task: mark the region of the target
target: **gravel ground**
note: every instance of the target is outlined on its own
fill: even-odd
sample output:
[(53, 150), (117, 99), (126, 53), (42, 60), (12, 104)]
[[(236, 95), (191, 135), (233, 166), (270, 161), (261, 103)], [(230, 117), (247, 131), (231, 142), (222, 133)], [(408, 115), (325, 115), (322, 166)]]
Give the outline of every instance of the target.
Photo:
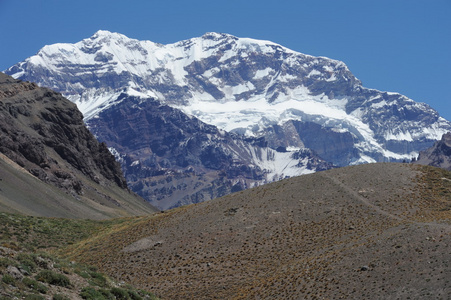
[(397, 299), (451, 299), (451, 175), (444, 170), (407, 164), (384, 164), (363, 165), (336, 169), (284, 180), (203, 203), (180, 208), (146, 218), (132, 226), (119, 228), (108, 235), (98, 236), (73, 247), (67, 253), (75, 259), (94, 264), (113, 277), (149, 290), (166, 299)]

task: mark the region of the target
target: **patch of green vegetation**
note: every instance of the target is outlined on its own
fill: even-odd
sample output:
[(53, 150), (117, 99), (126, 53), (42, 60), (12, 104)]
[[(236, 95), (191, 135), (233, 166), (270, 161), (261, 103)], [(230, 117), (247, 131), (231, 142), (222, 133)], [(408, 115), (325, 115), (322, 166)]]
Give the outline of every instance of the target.
[(5, 268), (9, 266), (17, 266), (16, 262), (10, 259), (10, 258), (3, 257), (1, 258), (0, 259), (0, 269)]
[(96, 289), (93, 287), (86, 287), (81, 291), (80, 295), (83, 299), (92, 300), (96, 299), (97, 300), (107, 300), (111, 299), (122, 300), (140, 300), (144, 299), (157, 300), (158, 298), (154, 295), (148, 292), (140, 290), (136, 290), (130, 287), (124, 288), (118, 287), (114, 287), (110, 289)]
[[(45, 293), (47, 298), (58, 300), (68, 300), (61, 288), (71, 289), (71, 293), (78, 293), (85, 299), (120, 299), (114, 293), (120, 297), (127, 295), (125, 299), (159, 299), (152, 294), (144, 291), (139, 291), (130, 286), (126, 288), (116, 288), (113, 280), (103, 274), (95, 267), (76, 263), (60, 257), (58, 253), (62, 253), (65, 248), (97, 234), (107, 232), (130, 222), (138, 221), (141, 219), (117, 219), (105, 221), (79, 220), (33, 217), (4, 213), (0, 213), (0, 245), (9, 250), (0, 250), (0, 300), (13, 298), (22, 299), (46, 299), (41, 295)], [(13, 266), (18, 268), (24, 276), (22, 280), (17, 280), (6, 272), (7, 266)], [(65, 274), (82, 277), (85, 281), (86, 286), (76, 287), (72, 285), (69, 278)], [(59, 294), (52, 295), (51, 291), (56, 292), (49, 285), (59, 286)]]
[(37, 281), (45, 282), (52, 285), (58, 285), (56, 286), (67, 287), (71, 285), (70, 281), (68, 277), (62, 274), (60, 274), (50, 270), (44, 270), (40, 272), (39, 272), (35, 277)]
[(33, 254), (20, 253), (17, 258), (17, 259), (20, 263), (20, 267), (30, 273), (31, 273), (35, 272), (37, 267), (36, 262), (37, 256)]
[(130, 299), (130, 297), (128, 291), (124, 289), (117, 287), (115, 287), (111, 289), (111, 293), (117, 298), (115, 299), (126, 300)]
[(43, 294), (47, 293), (48, 289), (45, 285), (31, 278), (27, 277), (25, 277), (24, 279), (23, 277), (22, 283), (29, 288), (35, 291)]
[(23, 299), (28, 300), (45, 300), (45, 297), (41, 295), (33, 294), (32, 294), (25, 296), (25, 298)]
[(70, 300), (70, 298), (64, 295), (60, 294), (55, 294), (52, 299), (53, 300)]
[(100, 300), (107, 299), (109, 298), (105, 298), (105, 296), (98, 290), (92, 287), (86, 287), (84, 288), (83, 288), (80, 294), (80, 295), (83, 299), (90, 300), (95, 300), (93, 299)]
[(103, 287), (107, 286), (107, 280), (103, 274), (96, 272), (90, 272), (89, 274), (91, 278), (90, 283), (92, 285)]
[(10, 276), (12, 275), (6, 274), (2, 276), (2, 282), (6, 284), (13, 285), (15, 285), (15, 281), (14, 277)]
[(12, 248), (11, 243), (23, 249), (30, 250), (52, 248), (59, 248), (63, 246), (69, 245), (86, 238), (115, 222), (121, 222), (116, 220), (108, 221), (76, 220), (70, 219), (48, 218), (35, 217), (12, 214), (4, 213), (0, 213), (0, 232), (2, 233), (0, 237), (0, 244)]

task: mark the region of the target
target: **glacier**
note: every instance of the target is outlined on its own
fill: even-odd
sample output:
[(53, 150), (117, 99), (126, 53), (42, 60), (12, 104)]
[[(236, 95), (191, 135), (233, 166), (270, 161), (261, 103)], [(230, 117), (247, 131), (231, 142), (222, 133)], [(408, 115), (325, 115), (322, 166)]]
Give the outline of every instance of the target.
[(291, 121), (319, 124), (325, 131), (343, 134), (348, 133), (357, 152), (349, 157), (331, 161), (338, 166), (367, 162), (409, 160), (451, 129), (451, 124), (425, 103), (418, 103), (398, 93), (380, 91), (363, 87), (361, 82), (351, 73), (344, 62), (324, 57), (316, 57), (291, 50), (276, 43), (248, 38), (239, 38), (228, 34), (209, 32), (202, 36), (166, 45), (129, 38), (121, 34), (100, 30), (91, 37), (73, 44), (57, 44), (45, 46), (35, 55), (4, 71), (16, 78), (33, 81), (56, 90), (78, 105), (87, 122), (121, 101), (121, 94), (154, 99), (226, 131), (238, 133), (250, 137), (265, 137), (273, 149), (278, 146), (299, 148), (307, 147), (301, 132), (288, 133), (295, 136), (285, 142), (271, 137), (268, 132), (288, 128)]

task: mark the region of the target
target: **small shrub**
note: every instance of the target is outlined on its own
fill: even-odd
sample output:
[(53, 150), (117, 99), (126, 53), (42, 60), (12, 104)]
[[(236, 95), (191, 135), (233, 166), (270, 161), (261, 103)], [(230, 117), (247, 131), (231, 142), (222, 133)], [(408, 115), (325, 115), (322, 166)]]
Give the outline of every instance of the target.
[(89, 275), (90, 275), (92, 279), (92, 283), (100, 287), (106, 287), (107, 285), (107, 280), (104, 276), (103, 274), (95, 272), (90, 272)]
[(120, 299), (126, 300), (130, 299), (130, 297), (128, 291), (124, 289), (116, 287), (114, 287), (111, 289), (111, 293), (119, 300)]
[(41, 296), (42, 295), (31, 294), (24, 297), (26, 298), (23, 299), (28, 300), (45, 300), (45, 297)]
[(6, 274), (5, 275), (4, 274), (2, 278), (2, 282), (4, 282), (4, 283), (13, 285), (15, 284), (15, 280), (14, 277), (10, 276), (12, 275)]
[(62, 274), (56, 273), (50, 270), (43, 270), (37, 274), (35, 278), (39, 281), (48, 283), (48, 284), (66, 287), (70, 286), (70, 281), (68, 277)]
[(68, 261), (60, 259), (59, 259), (55, 262), (54, 267), (60, 270), (64, 273), (67, 274), (71, 274), (73, 269), (71, 265)]
[(94, 272), (98, 272), (98, 268), (94, 266), (88, 266), (89, 271)]
[(0, 258), (0, 267), (6, 268), (7, 267), (11, 265), (12, 266), (17, 266), (17, 264), (12, 260), (8, 258)]
[(116, 298), (109, 290), (103, 289), (99, 289), (99, 292), (103, 295), (105, 299), (111, 300), (115, 300)]
[(86, 279), (90, 278), (90, 275), (85, 271), (76, 271), (76, 275), (77, 274), (82, 277)]
[(133, 300), (143, 300), (143, 299), (136, 291), (132, 290), (128, 290), (129, 297)]
[(17, 257), (17, 259), (20, 263), (20, 267), (25, 270), (31, 273), (35, 272), (37, 267), (36, 261), (37, 259), (35, 255), (23, 253), (20, 253)]
[(61, 294), (55, 294), (52, 299), (53, 300), (70, 300), (70, 298)]
[(31, 260), (23, 260), (20, 265), (21, 268), (26, 271), (30, 273), (32, 273), (36, 271), (36, 267), (37, 267), (35, 262)]
[(39, 282), (30, 278), (26, 277), (21, 281), (26, 285), (26, 286), (40, 293), (45, 294), (48, 290), (48, 288), (46, 286)]
[(92, 287), (86, 287), (82, 289), (79, 295), (84, 299), (89, 300), (105, 300), (109, 298), (105, 298), (105, 297), (101, 292), (97, 290)]

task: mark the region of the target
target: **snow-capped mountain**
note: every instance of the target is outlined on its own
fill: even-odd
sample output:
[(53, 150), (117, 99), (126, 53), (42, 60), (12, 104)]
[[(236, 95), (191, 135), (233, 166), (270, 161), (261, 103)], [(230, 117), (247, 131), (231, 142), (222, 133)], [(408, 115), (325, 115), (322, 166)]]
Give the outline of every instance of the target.
[[(323, 57), (316, 57), (299, 53), (272, 42), (236, 37), (226, 34), (208, 33), (200, 37), (166, 45), (132, 39), (120, 34), (106, 31), (99, 31), (91, 37), (74, 44), (57, 44), (46, 46), (35, 55), (9, 68), (6, 73), (23, 80), (33, 81), (56, 90), (77, 104), (90, 128), (102, 140), (108, 142), (111, 136), (96, 132), (96, 119), (128, 99), (142, 99), (134, 104), (156, 100), (165, 105), (224, 131), (252, 140), (264, 139), (266, 148), (284, 150), (274, 153), (290, 153), (285, 155), (293, 155), (295, 150), (310, 149), (324, 160), (339, 166), (369, 162), (411, 159), (451, 129), (451, 124), (426, 104), (417, 102), (397, 93), (382, 92), (364, 87), (343, 62)], [(306, 168), (301, 168), (296, 172), (281, 172), (271, 163), (266, 162), (247, 161), (248, 164), (257, 165), (266, 173), (278, 178), (306, 173)]]
[(240, 135), (226, 132), (186, 114), (181, 111), (162, 104), (157, 100), (134, 97), (123, 94), (121, 102), (102, 112), (88, 121), (92, 131), (100, 139), (106, 141), (122, 165), (125, 177), (131, 189), (150, 201), (154, 205), (162, 209), (194, 203), (219, 197), (234, 191), (241, 190), (287, 177), (310, 173), (331, 168), (331, 164), (325, 162), (307, 149), (295, 151), (277, 151), (268, 147), (264, 139), (246, 138)]
[[(338, 165), (407, 159), (418, 155), (419, 151), (429, 146), (451, 128), (450, 123), (439, 116), (437, 112), (424, 103), (418, 103), (402, 95), (364, 88), (342, 62), (322, 57), (314, 57), (296, 52), (271, 42), (237, 37), (226, 34), (208, 33), (200, 37), (168, 45), (157, 44), (149, 41), (138, 41), (117, 33), (99, 31), (91, 37), (74, 44), (57, 44), (46, 46), (35, 55), (8, 69), (6, 73), (21, 79), (33, 81), (61, 92), (78, 106), (88, 120), (118, 101), (118, 95), (124, 91), (131, 95), (156, 98), (166, 104), (181, 110), (221, 129), (256, 137), (264, 136), (272, 147), (310, 147)], [(319, 124), (319, 130), (352, 143), (343, 150), (347, 154), (352, 147), (354, 155), (336, 155), (325, 150), (315, 149), (314, 141), (305, 140), (303, 130), (299, 130), (292, 121)], [(276, 132), (282, 132), (288, 137), (281, 140)]]

